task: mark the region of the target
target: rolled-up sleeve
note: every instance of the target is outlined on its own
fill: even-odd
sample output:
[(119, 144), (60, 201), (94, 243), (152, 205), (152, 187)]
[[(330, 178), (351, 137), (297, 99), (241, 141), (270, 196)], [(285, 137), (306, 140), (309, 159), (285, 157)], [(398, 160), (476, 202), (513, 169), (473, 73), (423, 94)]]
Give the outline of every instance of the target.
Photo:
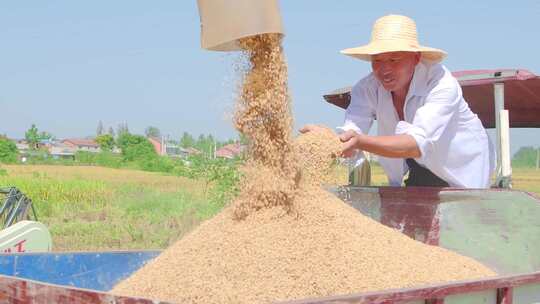
[(376, 100), (376, 96), (372, 93), (373, 89), (369, 87), (369, 79), (363, 79), (354, 86), (351, 91), (351, 101), (346, 111), (343, 125), (337, 128), (338, 130), (343, 131), (353, 130), (358, 133), (368, 134), (375, 118), (375, 110), (372, 103)]
[(400, 121), (396, 127), (396, 134), (408, 134), (414, 138), (421, 153), (420, 161), (424, 161), (429, 157), (433, 150), (434, 145), (439, 139), (444, 132), (452, 118), (457, 112), (459, 108), (459, 102), (461, 97), (461, 93), (459, 85), (452, 77), (450, 80), (441, 81), (432, 89), (426, 97), (424, 105), (418, 108), (414, 116), (412, 124), (402, 121)]

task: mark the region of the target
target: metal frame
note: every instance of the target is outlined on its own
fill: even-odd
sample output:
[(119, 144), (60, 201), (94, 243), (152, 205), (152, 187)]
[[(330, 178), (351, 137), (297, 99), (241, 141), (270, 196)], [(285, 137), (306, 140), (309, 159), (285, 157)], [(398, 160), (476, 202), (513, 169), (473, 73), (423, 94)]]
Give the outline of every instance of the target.
[[(451, 296), (491, 290), (496, 293), (496, 304), (513, 304), (513, 288), (529, 284), (540, 284), (540, 271), (534, 273), (466, 281), (462, 281), (426, 286), (418, 288), (385, 290), (378, 292), (361, 293), (321, 298), (289, 301), (280, 303), (285, 304), (373, 304), (408, 303), (412, 301), (422, 301), (426, 304), (443, 304), (446, 297)], [(0, 298), (10, 303), (26, 304), (38, 302), (43, 303), (85, 303), (89, 304), (108, 303), (118, 303), (147, 304), (166, 303), (148, 299), (117, 296), (108, 293), (91, 290), (51, 284), (8, 276), (0, 276)]]
[(446, 297), (453, 295), (467, 294), (476, 292), (493, 290), (496, 294), (496, 304), (513, 304), (513, 288), (529, 284), (540, 283), (540, 272), (509, 276), (505, 276), (486, 279), (466, 281), (461, 281), (444, 284), (440, 284), (417, 288), (387, 290), (379, 292), (363, 293), (315, 299), (311, 299), (285, 302), (282, 304), (340, 304), (349, 303), (361, 304), (370, 303), (370, 304), (407, 303), (413, 301), (423, 300), (425, 304), (443, 304)]
[(455, 78), (460, 82), (491, 79), (489, 80), (500, 80), (500, 82), (496, 82), (493, 84), (494, 96), (494, 105), (495, 117), (497, 165), (496, 170), (496, 179), (495, 186), (501, 188), (511, 188), (511, 164), (509, 131), (510, 127), (508, 110), (505, 110), (504, 89), (504, 78), (512, 77), (518, 74), (520, 70), (506, 70), (496, 72), (473, 75), (464, 75)]
[(165, 304), (167, 303), (148, 299), (117, 296), (108, 293), (91, 290), (51, 284), (25, 279), (21, 279), (14, 277), (0, 275), (0, 301), (3, 303), (26, 304), (37, 303), (74, 303), (97, 304), (109, 303), (124, 304)]
[(29, 209), (33, 210), (31, 211), (35, 221), (38, 221), (37, 215), (31, 200), (15, 187), (9, 187), (7, 188), (0, 188), (0, 194), (5, 194), (5, 199), (0, 206), (0, 228), (4, 229), (12, 225), (21, 220), (26, 219), (30, 217), (29, 213)]

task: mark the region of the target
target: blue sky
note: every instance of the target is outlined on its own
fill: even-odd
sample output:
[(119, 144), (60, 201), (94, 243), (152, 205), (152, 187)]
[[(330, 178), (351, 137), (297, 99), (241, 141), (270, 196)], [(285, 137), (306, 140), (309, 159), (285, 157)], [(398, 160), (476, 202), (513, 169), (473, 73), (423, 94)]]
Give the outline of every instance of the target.
[[(99, 119), (107, 128), (126, 121), (133, 133), (143, 133), (147, 125), (157, 126), (164, 133), (177, 138), (185, 131), (195, 134), (210, 133), (221, 139), (237, 137), (231, 122), (236, 76), (232, 66), (236, 54), (211, 52), (200, 49), (198, 12), (195, 0), (167, 1), (66, 1), (3, 1), (0, 7), (0, 132), (12, 137), (22, 137), (32, 123), (60, 138), (94, 135)], [(320, 123), (332, 126), (338, 126), (344, 117), (341, 110), (324, 102), (321, 95), (336, 88), (352, 84), (371, 71), (369, 64), (339, 54), (340, 49), (369, 42), (372, 23), (379, 17), (391, 13), (405, 14), (416, 20), (421, 44), (446, 50), (450, 54), (444, 63), (450, 70), (489, 68), (525, 68), (540, 75), (540, 42), (537, 23), (540, 18), (540, 1), (357, 1), (281, 0), (281, 9), (286, 33), (285, 49), (288, 62), (295, 123), (297, 128), (306, 123)], [(540, 130), (520, 129), (511, 131), (512, 151), (523, 145), (540, 146)]]

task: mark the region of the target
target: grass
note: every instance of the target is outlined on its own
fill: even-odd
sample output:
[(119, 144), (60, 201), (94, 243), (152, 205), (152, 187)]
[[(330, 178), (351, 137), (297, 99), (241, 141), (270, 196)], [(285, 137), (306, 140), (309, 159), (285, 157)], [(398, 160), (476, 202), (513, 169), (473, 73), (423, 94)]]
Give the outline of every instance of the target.
[(536, 194), (536, 196), (540, 197), (540, 170), (533, 168), (512, 168), (512, 183), (513, 189), (521, 190), (529, 192)]
[[(150, 249), (162, 249), (181, 237), (202, 221), (221, 211), (222, 205), (211, 202), (207, 181), (132, 170), (85, 166), (10, 165), (3, 165), (0, 169), (0, 186), (15, 186), (32, 199), (36, 207), (39, 219), (48, 226), (53, 238), (53, 247), (55, 251)], [(540, 170), (524, 168), (513, 168), (513, 188), (534, 193), (540, 197)], [(387, 180), (380, 166), (374, 164), (372, 168), (372, 185), (388, 185)], [(346, 183), (347, 169), (342, 167), (333, 172), (336, 183), (341, 184)]]
[(39, 220), (48, 226), (53, 238), (54, 249), (58, 251), (129, 249), (156, 249), (163, 248), (186, 233), (200, 222), (218, 212), (222, 206), (208, 204), (206, 182), (184, 178), (132, 170), (123, 170), (97, 167), (4, 165), (5, 174), (0, 175), (0, 186), (15, 186), (32, 199), (37, 210)]

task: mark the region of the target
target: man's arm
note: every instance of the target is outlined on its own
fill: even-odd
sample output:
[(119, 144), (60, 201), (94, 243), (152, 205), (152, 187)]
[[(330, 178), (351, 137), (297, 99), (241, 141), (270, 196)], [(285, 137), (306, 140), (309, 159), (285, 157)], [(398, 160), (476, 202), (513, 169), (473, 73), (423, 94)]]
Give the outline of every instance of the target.
[(419, 158), (421, 153), (414, 138), (412, 136), (404, 134), (403, 135), (383, 136), (371, 136), (357, 133), (351, 130), (350, 130), (340, 135), (340, 140), (345, 143), (342, 153), (343, 157), (351, 157), (357, 149), (376, 154), (384, 157), (399, 158)]

